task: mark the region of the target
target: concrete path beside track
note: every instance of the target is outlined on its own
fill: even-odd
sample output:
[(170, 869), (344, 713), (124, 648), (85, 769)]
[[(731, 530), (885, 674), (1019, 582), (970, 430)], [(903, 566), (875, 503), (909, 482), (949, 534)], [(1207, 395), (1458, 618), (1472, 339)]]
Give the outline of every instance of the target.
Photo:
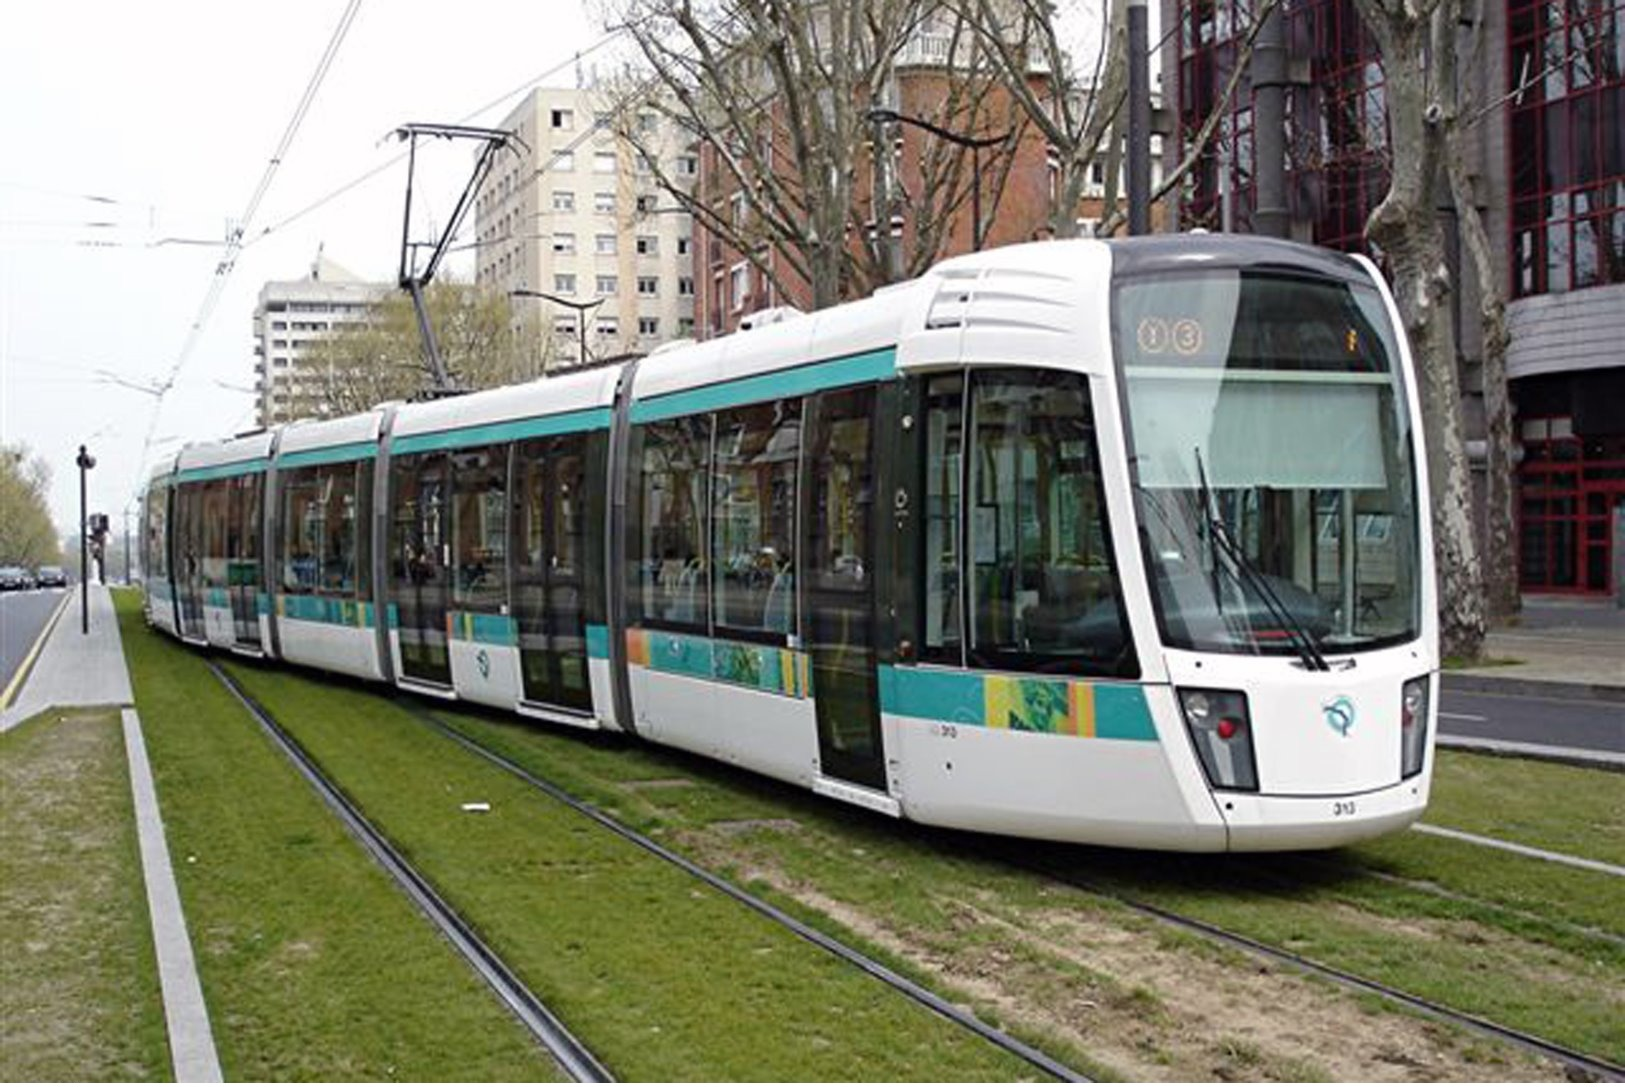
[(120, 706), (137, 821), (139, 845), (167, 1025), (173, 1070), (177, 1082), (223, 1082), (223, 1078), (164, 835), (156, 792), (140, 726), (111, 595), (105, 586), (91, 585), (89, 601), (90, 631), (82, 632), (79, 587), (51, 631), (14, 705), (0, 715), (0, 732), (53, 708)]

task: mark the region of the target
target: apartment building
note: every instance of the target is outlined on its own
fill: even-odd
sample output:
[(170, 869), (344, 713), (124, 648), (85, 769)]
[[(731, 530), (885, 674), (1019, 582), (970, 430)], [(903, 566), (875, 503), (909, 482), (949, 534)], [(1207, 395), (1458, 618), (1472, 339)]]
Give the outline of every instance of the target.
[(392, 289), (389, 285), (364, 281), (318, 252), (307, 276), (296, 280), (266, 282), (261, 289), (253, 315), (253, 324), (258, 426), (265, 427), (287, 422), (308, 410), (308, 390), (302, 388), (296, 365), (315, 342), (346, 325), (365, 320), (369, 308)]
[(690, 336), (693, 322), (692, 233), (689, 216), (655, 182), (655, 172), (638, 146), (658, 156), (666, 176), (692, 179), (698, 170), (695, 153), (676, 129), (652, 112), (633, 117), (634, 138), (617, 134), (610, 95), (598, 89), (535, 89), (500, 125), (518, 137), (512, 152), (500, 157), (476, 199), (477, 285), (515, 295), (516, 320), (537, 320), (552, 328), (552, 369), (565, 368), (625, 353), (646, 352), (664, 341)]

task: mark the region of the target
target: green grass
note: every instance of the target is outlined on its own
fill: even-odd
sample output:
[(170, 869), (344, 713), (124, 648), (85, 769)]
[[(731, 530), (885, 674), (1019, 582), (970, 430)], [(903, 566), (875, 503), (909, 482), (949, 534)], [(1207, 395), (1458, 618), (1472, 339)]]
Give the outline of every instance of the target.
[[(374, 820), (619, 1077), (630, 1079), (795, 1080), (998, 1080), (1030, 1077), (1032, 1069), (623, 840), (427, 729), (406, 710), (373, 693), (287, 673), (233, 665), (233, 671)], [(490, 812), (470, 815), (461, 806), (473, 800), (490, 804)]]
[[(1625, 774), (1537, 761), (1458, 752), (1440, 752), (1426, 822), (1619, 865), (1625, 865)], [(1612, 706), (1603, 712), (1622, 712)]]
[(554, 1065), (352, 839), (193, 653), (144, 628), (134, 598), (121, 594), (118, 602), (124, 643), (187, 920), (224, 1073), (234, 1080), (533, 1080), (559, 1077)]
[[(1619, 879), (1415, 834), (1394, 835), (1357, 848), (1303, 856), (1206, 858), (996, 842), (891, 824), (701, 760), (633, 745), (588, 741), (504, 724), (483, 716), (451, 715), (458, 726), (656, 835), (699, 843), (719, 821), (794, 820), (788, 829), (771, 823), (731, 836), (716, 855), (742, 873), (763, 864), (782, 870), (788, 880), (914, 932), (935, 956), (975, 954), (981, 934), (944, 924), (942, 899), (981, 890), (1017, 913), (1042, 910), (1041, 884), (1000, 864), (999, 857), (1028, 852), (1129, 892), (1457, 1007), (1617, 1060), (1625, 1058), (1624, 900)], [(1552, 833), (1572, 822), (1589, 828), (1598, 796), (1568, 779), (1538, 802), (1520, 794), (1506, 809), (1544, 806)], [(1435, 792), (1449, 803), (1476, 787), (1468, 772), (1481, 762), (1448, 755), (1440, 760)], [(1409, 887), (1373, 877), (1375, 870), (1423, 884)], [(1600, 774), (1585, 784), (1603, 787), (1616, 780)], [(1071, 909), (1111, 909), (1084, 899)], [(661, 787), (636, 787), (639, 781), (661, 781)]]
[(9, 1081), (164, 1080), (171, 1075), (167, 1042), (118, 710), (73, 710), (46, 712), (0, 736), (0, 1012), (0, 1076)]

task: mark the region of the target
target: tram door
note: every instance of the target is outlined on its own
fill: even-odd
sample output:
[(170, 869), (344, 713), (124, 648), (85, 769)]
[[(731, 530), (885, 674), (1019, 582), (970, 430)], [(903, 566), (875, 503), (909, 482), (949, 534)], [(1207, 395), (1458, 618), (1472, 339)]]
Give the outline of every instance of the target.
[(584, 616), (587, 515), (592, 506), (587, 493), (585, 433), (526, 440), (517, 446), (514, 468), (517, 506), (510, 552), (515, 556), (514, 595), (525, 700), (587, 712), (592, 709)]
[(873, 386), (812, 396), (804, 473), (805, 631), (811, 666), (822, 774), (879, 790), (885, 790), (884, 755), (879, 715), (875, 646), (874, 466), (876, 390)]
[(394, 457), (391, 464), (390, 600), (396, 608), (403, 678), (445, 686), (451, 685), (447, 621), (450, 551), (448, 508), (449, 462), (445, 453), (435, 452)]
[(227, 561), (228, 593), (232, 610), (235, 641), (241, 645), (258, 647), (261, 642), (258, 612), (258, 594), (260, 579), (260, 506), (265, 477), (255, 472), (227, 479), (229, 526), (227, 536)]

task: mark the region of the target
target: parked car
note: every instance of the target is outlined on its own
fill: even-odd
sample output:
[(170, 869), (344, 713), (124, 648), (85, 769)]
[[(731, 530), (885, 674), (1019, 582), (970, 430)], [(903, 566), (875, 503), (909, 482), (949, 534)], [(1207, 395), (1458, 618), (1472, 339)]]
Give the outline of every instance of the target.
[(19, 566), (0, 567), (0, 591), (31, 589), (35, 587), (35, 580), (27, 569)]
[(35, 575), (36, 586), (41, 588), (50, 587), (66, 588), (69, 583), (68, 573), (60, 566), (52, 565), (40, 566)]

